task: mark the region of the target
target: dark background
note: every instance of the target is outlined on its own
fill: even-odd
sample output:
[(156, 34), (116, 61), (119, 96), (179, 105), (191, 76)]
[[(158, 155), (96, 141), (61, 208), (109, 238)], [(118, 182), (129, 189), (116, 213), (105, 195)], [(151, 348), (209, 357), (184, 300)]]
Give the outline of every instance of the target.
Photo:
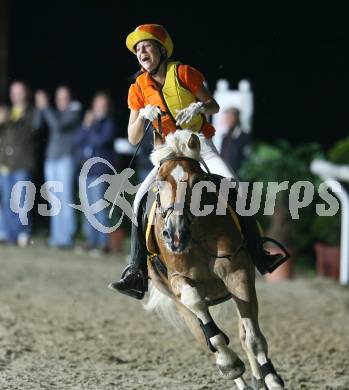
[(348, 33), (344, 10), (334, 7), (314, 5), (307, 10), (303, 6), (284, 2), (278, 7), (256, 9), (252, 1), (243, 9), (238, 9), (235, 3), (216, 2), (180, 3), (176, 2), (171, 6), (160, 6), (152, 2), (131, 2), (127, 3), (99, 1), (27, 1), (11, 0), (10, 5), (8, 79), (25, 79), (33, 89), (46, 88), (51, 94), (57, 85), (65, 83), (71, 86), (76, 96), (86, 106), (97, 89), (108, 88), (115, 98), (117, 120), (125, 132), (128, 115), (126, 100), (128, 87), (128, 76), (137, 70), (137, 64), (133, 55), (125, 47), (125, 37), (140, 23), (159, 23), (164, 25), (172, 36), (175, 46), (173, 58), (196, 67), (205, 74), (211, 91), (215, 89), (216, 80), (223, 77), (229, 80), (234, 89), (241, 78), (250, 79), (255, 96), (254, 134), (256, 138), (272, 141), (277, 138), (287, 138), (295, 143), (315, 140), (321, 142), (326, 149), (338, 139), (348, 135), (348, 88), (349, 84)]

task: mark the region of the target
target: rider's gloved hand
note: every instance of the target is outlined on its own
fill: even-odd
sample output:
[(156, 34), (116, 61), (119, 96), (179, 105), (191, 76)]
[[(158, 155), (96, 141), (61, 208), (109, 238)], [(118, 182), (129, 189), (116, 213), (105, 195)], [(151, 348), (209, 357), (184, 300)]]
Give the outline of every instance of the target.
[(139, 110), (139, 116), (152, 122), (153, 121), (158, 118), (158, 115), (161, 115), (161, 111), (159, 107), (155, 106), (152, 106), (148, 104), (143, 108)]
[(202, 102), (194, 102), (196, 103), (191, 103), (189, 106), (184, 109), (178, 110), (176, 110), (176, 125), (182, 126), (180, 125), (190, 122), (193, 118), (196, 115), (204, 112), (204, 107)]

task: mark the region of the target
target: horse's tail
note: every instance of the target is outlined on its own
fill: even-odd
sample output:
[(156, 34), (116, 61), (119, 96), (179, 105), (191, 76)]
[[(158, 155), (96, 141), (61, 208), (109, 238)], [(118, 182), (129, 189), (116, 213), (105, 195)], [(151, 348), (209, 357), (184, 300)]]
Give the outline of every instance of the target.
[(178, 329), (182, 327), (183, 323), (180, 317), (176, 307), (175, 303), (172, 299), (161, 292), (150, 282), (149, 285), (149, 298), (147, 302), (143, 305), (145, 310), (150, 311), (150, 312), (154, 311), (161, 317), (163, 317), (171, 323), (174, 327)]

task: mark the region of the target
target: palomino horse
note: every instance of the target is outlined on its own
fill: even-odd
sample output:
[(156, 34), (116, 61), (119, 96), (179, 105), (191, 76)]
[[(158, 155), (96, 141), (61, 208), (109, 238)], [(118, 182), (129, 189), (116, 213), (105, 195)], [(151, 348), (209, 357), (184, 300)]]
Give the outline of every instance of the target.
[[(161, 299), (172, 299), (185, 322), (198, 341), (207, 345), (216, 356), (216, 363), (221, 375), (234, 380), (239, 389), (251, 389), (242, 377), (246, 367), (229, 345), (229, 339), (216, 325), (208, 309), (210, 305), (232, 298), (235, 302), (239, 318), (239, 332), (243, 348), (247, 355), (253, 375), (252, 389), (283, 389), (283, 382), (273, 366), (268, 356), (267, 342), (260, 329), (258, 321), (258, 306), (255, 285), (255, 267), (246, 248), (238, 225), (229, 212), (224, 215), (211, 214), (204, 216), (195, 216), (192, 210), (193, 204), (189, 205), (195, 184), (200, 183), (207, 177), (200, 166), (200, 140), (195, 134), (187, 130), (182, 130), (168, 136), (165, 144), (155, 148), (152, 157), (153, 163), (159, 165), (155, 190), (157, 198), (154, 208), (151, 244), (148, 237), (148, 248), (159, 256), (148, 257), (149, 274), (156, 292), (151, 294), (148, 306), (156, 307), (151, 300), (160, 303)], [(176, 208), (179, 192), (182, 192), (182, 210)]]

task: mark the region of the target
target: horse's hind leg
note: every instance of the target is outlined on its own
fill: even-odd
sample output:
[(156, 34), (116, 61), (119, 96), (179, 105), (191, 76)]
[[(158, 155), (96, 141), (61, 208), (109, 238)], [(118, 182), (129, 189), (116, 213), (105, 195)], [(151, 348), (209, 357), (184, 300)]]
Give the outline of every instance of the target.
[[(255, 355), (247, 345), (246, 340), (246, 330), (239, 311), (237, 306), (237, 310), (239, 317), (239, 333), (241, 344), (249, 360), (253, 377), (252, 386), (254, 390), (265, 390), (264, 380), (263, 380), (259, 364)], [(252, 299), (251, 306), (251, 311), (254, 318), (258, 320), (258, 303), (256, 298)], [(262, 335), (262, 341), (264, 345), (265, 350), (267, 351), (267, 345), (265, 340)]]
[(258, 363), (261, 375), (268, 389), (284, 389), (283, 381), (276, 371), (268, 357), (268, 349), (266, 340), (259, 327), (258, 320), (258, 306), (255, 288), (254, 270), (248, 258), (244, 262), (241, 260), (240, 266), (234, 269), (231, 263), (222, 263), (219, 265), (225, 269), (218, 271), (227, 287), (232, 294), (237, 306), (238, 311), (241, 318), (241, 323), (244, 331), (240, 333), (243, 337), (242, 341), (245, 345), (250, 354), (254, 356)]
[(262, 378), (258, 362), (256, 358), (249, 348), (247, 347), (246, 342), (246, 333), (245, 328), (241, 319), (240, 317), (239, 319), (239, 334), (242, 347), (244, 350), (248, 358), (250, 364), (253, 377), (253, 381), (252, 386), (254, 390), (265, 390), (264, 381)]
[[(205, 338), (208, 345), (212, 352), (216, 352), (216, 363), (221, 373), (228, 378), (234, 379), (239, 389), (250, 389), (242, 377), (245, 370), (244, 364), (232, 350), (228, 346), (229, 341), (222, 331), (215, 324), (209, 312), (205, 301), (201, 297), (197, 288), (192, 286), (189, 280), (183, 277), (177, 276), (172, 279), (171, 283), (173, 290), (178, 297), (182, 305), (189, 310), (189, 315), (186, 310), (181, 310), (181, 314), (184, 315), (187, 324), (194, 335), (201, 343)], [(192, 316), (194, 313), (196, 321)]]

